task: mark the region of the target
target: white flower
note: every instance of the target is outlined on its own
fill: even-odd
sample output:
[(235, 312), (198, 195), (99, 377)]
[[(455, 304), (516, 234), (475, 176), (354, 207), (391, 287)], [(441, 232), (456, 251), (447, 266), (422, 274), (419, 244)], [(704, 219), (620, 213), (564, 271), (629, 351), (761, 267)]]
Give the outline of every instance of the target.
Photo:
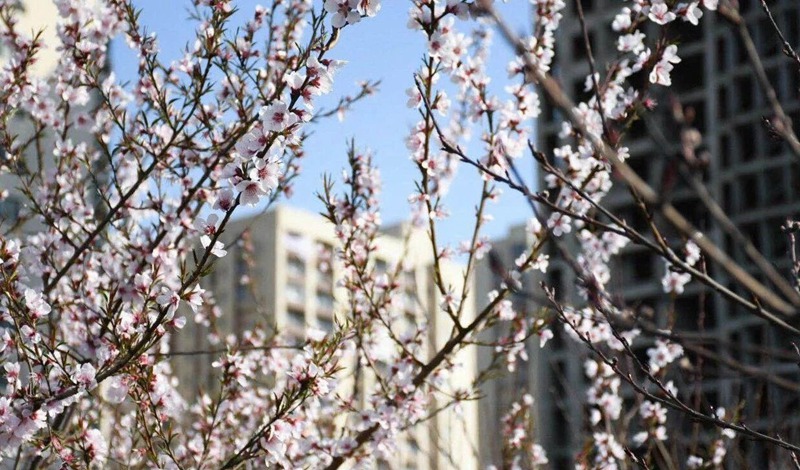
[(701, 468), (704, 464), (704, 460), (701, 458), (697, 456), (692, 455), (687, 459), (687, 463), (686, 464), (688, 469), (696, 469)]
[(229, 189), (225, 188), (220, 190), (217, 194), (213, 205), (213, 209), (227, 211), (233, 206), (234, 198), (233, 192)]
[(686, 9), (683, 12), (683, 17), (685, 21), (687, 21), (695, 26), (699, 24), (699, 19), (702, 17), (703, 13), (699, 6), (697, 2), (692, 2), (688, 5), (682, 4), (679, 5), (679, 9), (682, 7)]
[(560, 213), (553, 213), (550, 217), (548, 221), (548, 226), (552, 231), (552, 233), (555, 237), (559, 237), (564, 234), (571, 232), (571, 225), (570, 223), (571, 219), (567, 216)]
[(541, 446), (537, 444), (533, 444), (530, 454), (531, 460), (531, 465), (546, 465), (549, 461), (546, 455), (545, 451)]
[(665, 48), (662, 58), (654, 67), (650, 74), (649, 79), (651, 83), (669, 86), (672, 84), (670, 74), (674, 67), (673, 65), (682, 61), (677, 54), (677, 46), (673, 44)]
[[(329, 13), (333, 14), (331, 25), (335, 28), (341, 28), (348, 24), (354, 24), (360, 21), (361, 17), (359, 13), (356, 9), (359, 3), (359, 0), (325, 0), (324, 8)], [(378, 1), (377, 7), (379, 10), (380, 6)]]
[(617, 45), (617, 50), (621, 52), (631, 52), (638, 54), (645, 49), (644, 43), (645, 35), (639, 31), (635, 31), (634, 33), (623, 35), (618, 38)]
[(538, 270), (542, 272), (542, 273), (546, 273), (547, 269), (549, 265), (549, 255), (545, 254), (539, 254), (535, 260), (531, 264), (530, 268), (533, 270)]
[(107, 379), (103, 395), (106, 401), (113, 404), (118, 404), (123, 402), (127, 396), (128, 390), (128, 386), (125, 380), (122, 377), (114, 376)]
[(684, 292), (684, 286), (691, 281), (691, 275), (687, 273), (681, 273), (669, 270), (662, 279), (662, 285), (665, 293), (672, 293), (680, 295)]
[(664, 25), (674, 20), (675, 20), (676, 16), (674, 12), (669, 11), (669, 7), (664, 3), (658, 3), (651, 6), (649, 15), (648, 16), (652, 21), (660, 25)]
[(422, 102), (422, 96), (419, 91), (416, 87), (411, 87), (406, 90), (406, 95), (409, 97), (407, 103), (407, 107), (412, 108), (419, 108)]
[(198, 309), (203, 305), (203, 294), (205, 293), (205, 289), (201, 288), (198, 283), (186, 296), (186, 300), (193, 312), (197, 313)]
[(540, 344), (540, 348), (544, 347), (547, 342), (548, 341), (553, 338), (553, 333), (551, 329), (547, 328), (545, 329), (544, 329), (539, 332)]
[(218, 221), (218, 214), (211, 214), (205, 219), (199, 218), (194, 222), (194, 226), (198, 231), (207, 235), (212, 235), (216, 233), (216, 225)]
[(675, 360), (683, 355), (683, 347), (679, 344), (668, 342), (660, 339), (656, 341), (656, 346), (647, 350), (647, 352), (649, 359), (649, 366), (652, 373), (656, 373)]
[(108, 446), (100, 430), (98, 429), (92, 428), (85, 430), (83, 438), (83, 445), (86, 450), (86, 454), (91, 457), (92, 462), (103, 462), (106, 460), (108, 452)]
[(685, 249), (686, 253), (686, 263), (690, 265), (695, 265), (700, 258), (701, 253), (700, 248), (691, 240), (686, 243)]
[(169, 291), (168, 289), (165, 289), (163, 293), (156, 298), (156, 302), (161, 306), (167, 308), (167, 313), (164, 318), (168, 321), (173, 318), (174, 314), (177, 309), (180, 302), (180, 298), (177, 293)]
[[(215, 256), (219, 258), (221, 258), (227, 255), (227, 251), (224, 249), (224, 245), (223, 243), (219, 241), (215, 241), (214, 245), (211, 250), (210, 253)], [(204, 245), (205, 248), (208, 245)]]
[(360, 0), (358, 3), (358, 12), (368, 17), (373, 17), (377, 15), (381, 8), (381, 0)]
[(619, 32), (628, 29), (632, 24), (631, 15), (631, 11), (628, 7), (624, 7), (615, 17), (614, 21), (612, 22), (612, 26), (613, 30)]
[(262, 187), (265, 191), (269, 192), (278, 187), (281, 174), (281, 169), (280, 162), (276, 161), (267, 161), (263, 159), (255, 159), (255, 167), (250, 171), (249, 175), (251, 180), (259, 181)]
[(89, 363), (84, 363), (74, 373), (72, 378), (74, 382), (78, 384), (81, 389), (90, 390), (94, 389), (97, 385), (96, 378), (96, 369)]
[(48, 303), (44, 300), (43, 296), (31, 289), (26, 289), (24, 296), (25, 296), (25, 302), (26, 306), (29, 310), (31, 317), (35, 320), (50, 313), (51, 309)]
[(247, 205), (253, 206), (258, 204), (260, 197), (267, 194), (260, 182), (250, 180), (246, 180), (236, 184), (236, 189), (240, 191), (241, 203)]
[(263, 126), (267, 130), (277, 132), (281, 132), (297, 122), (299, 119), (297, 115), (289, 110), (287, 105), (283, 101), (278, 101), (262, 109), (261, 114)]

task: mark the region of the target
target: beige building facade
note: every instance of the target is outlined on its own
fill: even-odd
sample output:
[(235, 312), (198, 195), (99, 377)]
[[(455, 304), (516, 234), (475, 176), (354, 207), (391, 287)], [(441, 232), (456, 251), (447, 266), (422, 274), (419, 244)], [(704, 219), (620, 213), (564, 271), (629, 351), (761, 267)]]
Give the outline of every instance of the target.
[[(43, 32), (41, 38), (43, 46), (36, 55), (37, 59), (31, 69), (35, 78), (46, 79), (55, 69), (58, 63), (59, 55), (57, 48), (60, 43), (57, 33), (56, 26), (59, 19), (57, 8), (52, 0), (23, 0), (21, 4), (21, 9), (17, 17), (18, 21), (16, 28), (20, 33), (32, 36), (39, 31)], [(5, 174), (7, 170), (3, 169), (0, 173), (0, 230), (11, 226), (18, 214), (24, 203), (16, 189), (17, 179), (10, 177)], [(20, 141), (32, 133), (31, 125), (13, 116), (7, 127), (13, 132), (21, 134)], [(0, 167), (15, 165), (3, 148), (0, 152)], [(0, 63), (6, 64), (9, 59), (7, 52), (0, 49)], [(52, 138), (47, 138), (48, 142), (52, 142)]]
[[(304, 338), (309, 327), (331, 332), (349, 314), (346, 308), (347, 292), (336, 282), (343, 277), (342, 267), (336, 255), (338, 244), (333, 225), (319, 215), (281, 205), (261, 215), (231, 222), (223, 235), (229, 253), (216, 262), (212, 273), (203, 287), (214, 292), (216, 303), (223, 314), (216, 320), (219, 334), (240, 334), (259, 325), (291, 337)], [(376, 240), (376, 255), (371, 261), (378, 273), (393, 271), (396, 266), (403, 265), (399, 279), (402, 301), (398, 303), (400, 323), (426, 321), (428, 325), (428, 339), (423, 348), (428, 359), (451, 337), (452, 321), (440, 307), (443, 299), (434, 283), (430, 243), (425, 232), (412, 230), (402, 225), (385, 229)], [(477, 469), (478, 411), (475, 400), (462, 403), (458, 412), (452, 408), (402, 434), (397, 443), (397, 457), (377, 463), (381, 469)], [(198, 390), (212, 390), (215, 378), (211, 365), (214, 355), (178, 357), (174, 367), (185, 396), (194, 396)], [(174, 339), (173, 350), (180, 351), (215, 349), (208, 341), (208, 329), (189, 321), (185, 329)], [(454, 358), (459, 368), (444, 385), (445, 389), (469, 388), (475, 376), (476, 356), (473, 350), (463, 350)], [(460, 290), (463, 277), (462, 266), (445, 262), (440, 268), (445, 282)], [(375, 378), (362, 373), (360, 389), (368, 392), (375, 384)], [(465, 320), (475, 316), (471, 300), (463, 312)], [(430, 405), (431, 410), (443, 405), (444, 398), (437, 396)]]

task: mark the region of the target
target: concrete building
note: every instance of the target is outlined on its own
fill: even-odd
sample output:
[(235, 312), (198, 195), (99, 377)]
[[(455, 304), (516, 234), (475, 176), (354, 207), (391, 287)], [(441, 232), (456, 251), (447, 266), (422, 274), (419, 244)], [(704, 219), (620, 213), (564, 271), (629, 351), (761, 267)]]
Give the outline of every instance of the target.
[[(223, 234), (229, 253), (217, 261), (204, 287), (214, 292), (217, 304), (224, 314), (216, 321), (220, 334), (238, 334), (257, 325), (267, 325), (282, 333), (304, 338), (306, 329), (312, 326), (329, 332), (335, 328), (335, 320), (346, 318), (346, 292), (336, 284), (342, 277), (342, 267), (335, 254), (338, 244), (332, 224), (320, 216), (284, 206), (279, 206), (265, 214), (232, 222)], [(407, 232), (407, 227), (397, 226), (383, 231), (377, 240), (377, 255), (373, 261), (376, 270), (385, 272), (402, 263), (401, 287), (404, 299), (400, 306), (406, 321), (413, 322), (426, 318), (429, 328), (427, 350), (430, 357), (448, 340), (452, 326), (451, 319), (439, 308), (442, 299), (434, 284), (430, 243), (425, 232), (415, 231)], [(460, 413), (447, 411), (403, 434), (398, 446), (398, 455), (390, 461), (379, 462), (381, 469), (477, 469), (477, 458), (473, 451), (477, 444), (477, 403), (465, 402)], [(186, 397), (195, 396), (198, 390), (213, 390), (212, 356), (177, 357), (174, 367)], [(207, 337), (209, 330), (190, 321), (175, 339), (173, 349), (180, 351), (214, 349)], [(464, 366), (450, 380), (450, 385), (469, 387), (475, 375), (475, 355), (473, 351), (463, 351), (455, 360)], [(446, 263), (441, 267), (444, 278), (458, 290), (462, 281), (462, 266)], [(370, 390), (375, 380), (364, 373), (362, 388)], [(474, 309), (471, 304), (464, 311), (465, 318), (474, 317)]]
[[(535, 384), (532, 378), (536, 376), (538, 355), (531, 353), (534, 345), (527, 342), (526, 347), (530, 361), (518, 363), (515, 371), (509, 373), (503, 365), (492, 364), (496, 358), (495, 350), (489, 347), (481, 348), (478, 355), (478, 370), (484, 370), (494, 367), (499, 373), (497, 377), (482, 384), (483, 399), (479, 403), (480, 422), (483, 429), (499, 429), (503, 415), (508, 412), (512, 403), (520, 400), (523, 394), (530, 393), (538, 397), (543, 395), (530, 388)], [(506, 276), (503, 267), (514, 266), (514, 260), (532, 245), (531, 237), (526, 233), (525, 225), (510, 228), (506, 237), (502, 239), (493, 240), (491, 252), (476, 267), (476, 303), (482, 306), (488, 303), (489, 293), (498, 288)], [(486, 435), (481, 441), (481, 466), (498, 465), (503, 461), (503, 442), (499, 432), (493, 432)], [(532, 300), (521, 295), (512, 295), (511, 299), (517, 312), (528, 317), (538, 306)], [(482, 333), (482, 339), (492, 343), (507, 333), (508, 325), (497, 324)], [(524, 291), (533, 292), (532, 278), (527, 275), (521, 280)], [(538, 422), (538, 415), (533, 418)]]
[[(734, 28), (718, 14), (706, 13), (698, 28), (681, 21), (670, 24), (669, 40), (678, 44), (681, 61), (672, 73), (673, 87), (656, 97), (668, 110), (671, 98), (677, 97), (686, 113), (694, 113), (694, 126), (703, 134), (703, 147), (710, 157), (708, 167), (701, 172), (706, 187), (753, 244), (788, 277), (790, 264), (786, 236), (780, 229), (786, 218), (800, 216), (800, 168), (786, 145), (771, 138), (762, 118), (773, 114), (748, 62), (745, 46)], [(552, 468), (569, 468), (583, 441), (587, 418), (578, 404), (584, 401), (585, 380), (580, 349), (557, 333), (546, 349), (532, 353), (529, 368), (507, 379), (536, 392), (538, 429), (542, 430), (540, 441), (548, 451)], [(676, 301), (676, 331), (697, 330), (698, 311), (705, 309), (704, 333), (719, 340), (707, 347), (724, 356), (769, 369), (770, 373), (797, 380), (796, 361), (773, 359), (751, 351), (766, 344), (791, 352), (790, 337), (693, 281)], [(677, 175), (674, 187), (667, 188), (666, 180), (678, 150), (676, 131), (654, 138), (652, 129), (677, 129), (670, 114), (663, 112), (652, 115), (648, 124), (638, 121), (626, 136), (625, 144), (630, 148), (629, 164), (713, 241), (759, 279), (763, 280), (738, 245), (713, 222), (688, 185)], [(702, 407), (724, 406), (731, 408), (745, 401), (744, 415), (749, 425), (797, 442), (798, 424), (788, 419), (781, 428), (762, 419), (762, 413), (775, 417), (796, 410), (798, 397), (754, 379), (742, 380), (732, 371), (706, 363)], [(664, 272), (664, 262), (641, 247), (629, 246), (614, 262), (609, 290), (634, 311), (652, 316), (655, 322), (664, 327), (669, 299), (663, 292), (660, 279)], [(797, 128), (800, 123), (800, 71), (781, 53), (781, 44), (758, 0), (739, 0), (740, 8), (779, 100)], [(565, 2), (567, 7), (558, 34), (553, 74), (575, 101), (589, 98), (583, 86), (590, 70), (574, 2)], [(614, 60), (616, 36), (609, 25), (621, 6), (617, 0), (581, 0), (598, 66)], [(734, 466), (763, 465), (764, 461), (783, 462), (776, 449), (740, 438), (728, 459)], [(795, 49), (800, 45), (800, 4), (794, 0), (778, 0), (768, 3), (779, 26)], [(621, 182), (603, 202), (626, 221), (647, 233), (646, 221)], [(562, 117), (543, 99), (543, 115), (538, 124), (538, 147), (548, 152), (563, 144), (558, 137)], [(547, 282), (563, 295), (573, 297), (575, 277), (570, 268), (552, 252)], [(517, 228), (506, 239), (493, 242), (497, 253), (507, 265), (517, 256), (508, 249), (522, 240)], [(481, 417), (496, 421), (505, 404), (501, 398), (482, 405)], [(710, 267), (714, 277), (747, 297), (718, 267)], [(496, 456), (498, 444), (487, 443), (483, 455)], [(479, 284), (478, 291), (491, 290)]]

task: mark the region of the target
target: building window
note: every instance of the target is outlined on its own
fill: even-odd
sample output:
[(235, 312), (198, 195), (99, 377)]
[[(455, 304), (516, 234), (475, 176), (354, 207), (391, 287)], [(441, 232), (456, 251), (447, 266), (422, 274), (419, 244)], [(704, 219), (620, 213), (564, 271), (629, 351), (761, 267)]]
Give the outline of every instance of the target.
[(305, 261), (296, 254), (294, 253), (289, 253), (287, 260), (287, 266), (288, 274), (291, 279), (299, 280), (303, 280), (305, 277)]
[(333, 295), (329, 292), (321, 291), (323, 292), (317, 291), (316, 297), (317, 311), (326, 314), (332, 314), (334, 307), (335, 303)]
[(568, 418), (564, 412), (568, 405), (562, 401), (565, 397), (569, 396), (566, 392), (564, 385), (567, 381), (566, 370), (563, 362), (559, 361), (552, 364), (551, 371), (551, 389), (554, 393), (550, 394), (554, 401), (551, 405), (552, 414), (551, 418), (553, 427), (551, 429), (554, 436), (563, 436), (564, 439), (560, 446), (568, 447), (570, 442), (569, 436), (570, 432), (568, 424)]
[(417, 302), (417, 288), (415, 272), (414, 270), (403, 271), (403, 307), (407, 316), (414, 317), (416, 312)]
[(731, 140), (730, 136), (726, 133), (722, 133), (720, 139), (720, 150), (722, 166), (723, 168), (727, 168), (734, 162), (733, 158), (735, 154), (731, 151)]
[(756, 175), (745, 175), (739, 178), (740, 203), (740, 207), (745, 210), (751, 210), (756, 208), (759, 206), (758, 199), (758, 181)]
[[(588, 51), (586, 49), (586, 42), (582, 31), (580, 31), (574, 35), (572, 39), (572, 54), (574, 58), (584, 58), (588, 55)], [(588, 32), (589, 43), (595, 53), (595, 47), (596, 43), (593, 30)]]
[(331, 245), (324, 243), (318, 243), (317, 246), (316, 270), (317, 278), (317, 288), (318, 292), (332, 293), (334, 288), (333, 271), (333, 248)]
[(757, 41), (760, 54), (762, 58), (774, 56), (780, 52), (780, 41), (778, 37), (775, 33), (770, 20), (765, 17), (758, 20), (757, 30), (761, 33), (761, 40)]
[(318, 242), (316, 246), (317, 256), (317, 267), (320, 272), (328, 273), (332, 271), (333, 255), (334, 249), (330, 244), (322, 242)]
[(729, 113), (728, 104), (728, 97), (727, 88), (721, 85), (718, 90), (717, 99), (717, 118), (723, 118), (727, 117)]
[(376, 261), (375, 266), (375, 274), (379, 276), (383, 274), (386, 274), (388, 270), (388, 265), (386, 261), (380, 259)]
[(779, 167), (768, 170), (765, 174), (766, 182), (766, 198), (765, 202), (770, 205), (777, 204), (782, 204), (788, 201), (786, 197), (788, 192), (785, 187), (784, 182), (784, 172), (783, 168)]
[(297, 306), (304, 306), (305, 302), (305, 290), (303, 285), (289, 282), (291, 283), (287, 283), (286, 290), (286, 295), (287, 301), (290, 305)]
[(749, 75), (739, 77), (735, 81), (735, 85), (736, 93), (739, 98), (739, 105), (738, 109), (742, 111), (752, 110), (754, 103), (753, 99), (754, 95), (753, 88), (753, 83)]
[(742, 161), (751, 161), (757, 158), (756, 135), (750, 124), (744, 124), (736, 127), (736, 135), (739, 143), (740, 159)]
[(251, 295), (250, 286), (252, 284), (252, 280), (249, 274), (250, 272), (247, 258), (247, 254), (240, 244), (237, 243), (235, 257), (235, 272), (236, 294), (236, 303), (244, 303), (249, 300)]
[(290, 307), (287, 311), (287, 326), (292, 329), (301, 330), (305, 328), (305, 314), (304, 310), (294, 307)]
[(311, 247), (308, 239), (301, 234), (293, 232), (287, 232), (284, 237), (284, 245), (286, 250), (302, 259), (307, 258), (311, 251)]
[(650, 181), (649, 170), (652, 166), (652, 160), (640, 157), (632, 157), (629, 161), (629, 165), (633, 171), (645, 181)]
[(728, 67), (727, 53), (728, 51), (729, 39), (725, 35), (721, 35), (717, 40), (716, 58), (717, 68), (718, 71), (725, 71)]
[(762, 250), (762, 246), (759, 227), (758, 223), (750, 223), (741, 225), (741, 230), (743, 233), (750, 241), (756, 249), (760, 251)]
[(577, 102), (581, 101), (585, 101), (591, 96), (590, 92), (585, 91), (585, 79), (580, 77), (573, 81), (572, 89), (573, 87), (573, 100)]
[(724, 209), (727, 214), (732, 214), (736, 211), (737, 207), (736, 202), (734, 199), (734, 193), (732, 185), (729, 183), (724, 183), (722, 186), (723, 195), (722, 200), (722, 204)]
[(749, 12), (753, 9), (753, 2), (759, 0), (739, 0), (738, 2), (740, 13), (745, 14)]
[(785, 217), (775, 217), (768, 220), (767, 225), (769, 232), (769, 237), (771, 248), (771, 256), (778, 258), (788, 256), (789, 244), (787, 234), (783, 233), (781, 228), (785, 223)]
[[(681, 57), (681, 62), (677, 68), (676, 73), (672, 73), (673, 88), (678, 92), (687, 92), (698, 88), (702, 86), (704, 82), (705, 56), (701, 54), (695, 54), (684, 57)], [(690, 30), (700, 30), (703, 29), (691, 25)]]
[(332, 316), (320, 316), (318, 313), (316, 320), (318, 328), (322, 330), (327, 334), (328, 334), (334, 331), (335, 324)]

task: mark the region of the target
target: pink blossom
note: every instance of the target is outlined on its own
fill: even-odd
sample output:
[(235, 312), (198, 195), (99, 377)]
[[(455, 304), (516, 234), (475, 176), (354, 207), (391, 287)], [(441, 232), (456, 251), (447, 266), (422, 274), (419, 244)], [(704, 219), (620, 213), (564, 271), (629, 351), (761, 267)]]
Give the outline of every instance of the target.
[(664, 25), (676, 19), (676, 14), (670, 11), (668, 5), (662, 0), (654, 0), (654, 4), (650, 8), (649, 18), (654, 22), (660, 25)]
[(291, 126), (298, 122), (298, 116), (289, 110), (288, 106), (283, 101), (278, 101), (262, 109), (261, 113), (262, 123), (267, 131), (282, 132)]
[(72, 378), (75, 383), (78, 384), (81, 389), (90, 390), (94, 389), (97, 385), (95, 368), (89, 363), (84, 363), (75, 370)]

